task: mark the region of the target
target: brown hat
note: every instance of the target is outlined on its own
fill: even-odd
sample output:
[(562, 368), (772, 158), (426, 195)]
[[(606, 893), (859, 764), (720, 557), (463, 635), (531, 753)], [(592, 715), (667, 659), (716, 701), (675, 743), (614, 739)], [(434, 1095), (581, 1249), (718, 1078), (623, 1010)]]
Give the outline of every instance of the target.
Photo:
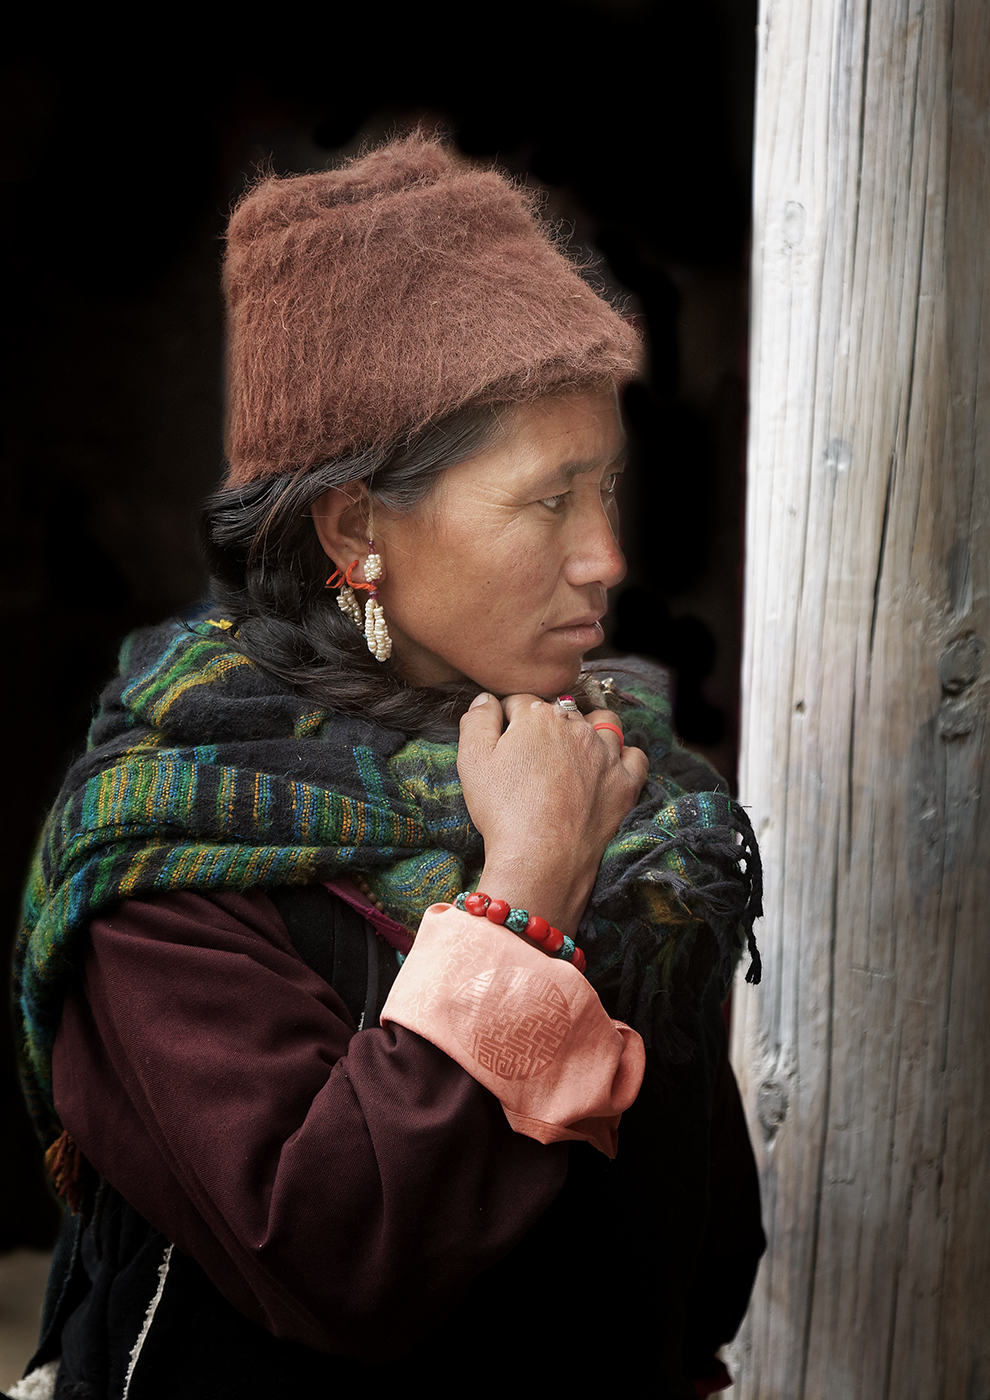
[(227, 453), (231, 486), (316, 464), (355, 450), (384, 444), (472, 402), (522, 402), (551, 391), (625, 381), (636, 373), (640, 354), (638, 335), (580, 276), (534, 211), (534, 197), (493, 170), (479, 170), (451, 153), (440, 141), (416, 131), (330, 172), (264, 180), (250, 190), (235, 209), (228, 228), (224, 281), (228, 312)]

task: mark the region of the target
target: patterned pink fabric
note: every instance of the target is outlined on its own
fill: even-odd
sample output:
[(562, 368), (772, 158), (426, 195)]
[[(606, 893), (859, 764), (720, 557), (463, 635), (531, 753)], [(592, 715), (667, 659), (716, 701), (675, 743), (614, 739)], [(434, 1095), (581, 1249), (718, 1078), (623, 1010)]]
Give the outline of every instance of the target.
[(529, 942), (490, 922), (439, 902), (426, 910), (413, 946), (388, 996), (380, 1019), (410, 1029), (436, 1045), (499, 1099), (513, 1130), (544, 1143), (584, 1139), (611, 1158), (616, 1154), (618, 1125), (622, 1112), (635, 1101), (644, 1075), (645, 1053), (641, 1037), (627, 1025), (609, 1018), (586, 978), (569, 964), (551, 958)]

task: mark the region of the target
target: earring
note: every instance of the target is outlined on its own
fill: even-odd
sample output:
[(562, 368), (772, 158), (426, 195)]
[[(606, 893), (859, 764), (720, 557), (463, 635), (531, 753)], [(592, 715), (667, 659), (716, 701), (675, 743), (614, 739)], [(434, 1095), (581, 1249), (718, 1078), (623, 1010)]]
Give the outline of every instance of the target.
[[(338, 569), (326, 582), (325, 587), (339, 587), (337, 603), (343, 613), (359, 628), (363, 629), (368, 648), (379, 662), (383, 662), (391, 656), (392, 644), (374, 583), (383, 576), (383, 567), (380, 555), (375, 551), (373, 537), (369, 542), (369, 552), (365, 564), (366, 583), (358, 583), (351, 577), (359, 562), (355, 559), (345, 571)], [(368, 591), (369, 595), (363, 613), (354, 589)]]
[(383, 662), (391, 656), (392, 644), (383, 615), (383, 610), (378, 601), (378, 592), (374, 585), (376, 581), (382, 577), (383, 567), (380, 555), (375, 551), (373, 538), (369, 538), (369, 553), (365, 563), (365, 576), (371, 586), (369, 596), (365, 608), (364, 631), (369, 649), (379, 662)]
[(357, 599), (353, 586), (347, 581), (351, 572), (356, 566), (358, 561), (354, 560), (345, 574), (344, 570), (338, 569), (331, 577), (326, 580), (325, 587), (330, 588), (338, 587), (339, 591), (336, 599), (339, 609), (357, 626), (362, 628), (363, 620), (362, 609)]
[(362, 620), (362, 612), (353, 588), (345, 585), (338, 594), (337, 602), (341, 610), (356, 626), (360, 627)]

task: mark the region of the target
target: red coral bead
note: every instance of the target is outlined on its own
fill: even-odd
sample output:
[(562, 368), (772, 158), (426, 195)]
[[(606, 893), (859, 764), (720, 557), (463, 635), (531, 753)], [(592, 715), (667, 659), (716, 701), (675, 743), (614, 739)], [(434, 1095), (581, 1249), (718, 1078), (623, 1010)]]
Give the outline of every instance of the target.
[(464, 903), (466, 911), (477, 916), (482, 916), (485, 914), (490, 902), (489, 897), (481, 892), (466, 895)]
[(531, 915), (529, 918), (524, 932), (527, 937), (536, 942), (542, 943), (550, 930), (550, 926), (548, 921), (539, 916)]
[(543, 941), (543, 945), (549, 953), (556, 953), (563, 947), (564, 939), (563, 933), (558, 929), (554, 927), (550, 927)]
[(489, 920), (500, 925), (504, 923), (510, 912), (510, 906), (506, 901), (499, 899), (492, 899), (489, 903), (486, 913)]
[(571, 959), (571, 963), (579, 972), (584, 973), (586, 969), (586, 959), (582, 950), (576, 947), (573, 955)]

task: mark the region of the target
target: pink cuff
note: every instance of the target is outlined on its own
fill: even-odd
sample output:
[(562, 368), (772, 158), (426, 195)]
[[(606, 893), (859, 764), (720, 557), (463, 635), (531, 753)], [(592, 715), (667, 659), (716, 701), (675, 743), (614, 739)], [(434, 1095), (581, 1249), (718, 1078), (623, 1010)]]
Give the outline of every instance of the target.
[(488, 920), (461, 911), (451, 904), (437, 903), (426, 910), (411, 951), (406, 958), (381, 1013), (381, 1020), (409, 1028), (437, 1046), (498, 1098), (513, 1129), (543, 1143), (584, 1139), (611, 1158), (616, 1155), (618, 1120), (638, 1095), (646, 1063), (642, 1038), (627, 1025), (610, 1019), (584, 976), (568, 963), (549, 957), (532, 944)]

